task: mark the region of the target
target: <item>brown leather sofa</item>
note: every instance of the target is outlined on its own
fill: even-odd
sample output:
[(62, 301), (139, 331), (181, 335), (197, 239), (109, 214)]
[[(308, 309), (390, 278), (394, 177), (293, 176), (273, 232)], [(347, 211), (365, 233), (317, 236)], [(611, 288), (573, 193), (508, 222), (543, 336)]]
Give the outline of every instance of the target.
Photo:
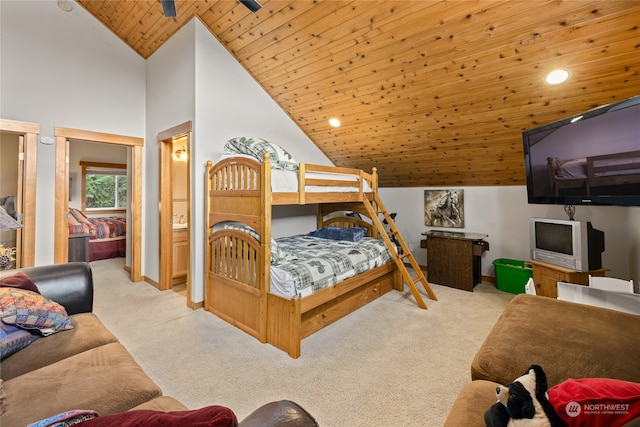
[[(637, 358), (640, 353), (640, 316), (598, 307), (590, 306), (539, 296), (521, 294), (513, 298), (499, 318), (473, 359), (471, 366), (471, 381), (465, 385), (453, 404), (444, 427), (485, 427), (484, 414), (496, 401), (496, 386), (508, 384), (525, 373), (532, 364), (540, 365), (545, 372), (549, 388), (572, 378), (610, 378), (640, 383), (640, 365)], [(633, 426), (640, 425), (639, 419)]]
[[(6, 399), (0, 423), (3, 427), (20, 427), (69, 410), (88, 409), (97, 411), (100, 416), (138, 409), (161, 411), (186, 411), (187, 407), (172, 397), (164, 396), (161, 390), (144, 372), (124, 347), (93, 313), (93, 280), (90, 265), (86, 263), (70, 263), (57, 265), (33, 267), (20, 270), (28, 275), (35, 283), (41, 294), (61, 304), (70, 316), (74, 328), (38, 339), (26, 347), (2, 360), (0, 374), (2, 390)], [(287, 400), (269, 403), (259, 408), (238, 424), (242, 427), (269, 426), (311, 427), (319, 425), (315, 419), (296, 403)], [(15, 273), (15, 271), (0, 271), (0, 279)]]

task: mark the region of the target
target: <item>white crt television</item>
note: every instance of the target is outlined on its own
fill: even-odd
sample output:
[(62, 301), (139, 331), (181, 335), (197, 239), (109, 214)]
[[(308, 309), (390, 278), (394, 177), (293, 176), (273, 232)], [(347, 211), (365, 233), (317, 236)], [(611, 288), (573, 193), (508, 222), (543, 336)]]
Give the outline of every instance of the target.
[(531, 259), (538, 261), (582, 272), (598, 269), (602, 267), (602, 253), (605, 249), (604, 240), (604, 232), (594, 229), (591, 223), (587, 221), (566, 220), (542, 218), (530, 218), (530, 243)]

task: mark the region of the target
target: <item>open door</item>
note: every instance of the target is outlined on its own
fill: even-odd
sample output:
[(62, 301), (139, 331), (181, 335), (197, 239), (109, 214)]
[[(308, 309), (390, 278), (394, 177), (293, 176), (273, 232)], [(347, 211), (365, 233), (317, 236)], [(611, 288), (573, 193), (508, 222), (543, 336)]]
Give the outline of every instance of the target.
[(34, 266), (35, 261), (35, 228), (36, 202), (35, 198), (37, 138), (41, 128), (38, 124), (4, 119), (0, 119), (0, 133), (17, 138), (17, 146), (16, 155), (11, 161), (16, 160), (16, 166), (15, 170), (17, 177), (14, 196), (15, 214), (17, 221), (21, 223), (23, 227), (15, 231), (16, 258), (14, 267), (19, 268)]
[(56, 139), (56, 173), (55, 222), (54, 263), (66, 263), (68, 259), (68, 230), (67, 223), (69, 192), (69, 140), (76, 140), (130, 146), (129, 163), (131, 186), (131, 194), (129, 206), (129, 221), (131, 225), (126, 227), (131, 230), (130, 255), (130, 271), (131, 281), (142, 281), (141, 267), (142, 193), (142, 148), (144, 144), (143, 138), (102, 133), (59, 127), (54, 127)]
[[(192, 251), (191, 226), (192, 222), (191, 203), (191, 184), (192, 122), (187, 122), (159, 133), (158, 140), (160, 151), (160, 181), (159, 185), (160, 227), (160, 261), (159, 290), (171, 290), (177, 278), (186, 272), (186, 283), (187, 305), (192, 308), (198, 308), (191, 302)], [(176, 194), (175, 188), (177, 175), (176, 171), (182, 171), (179, 175), (181, 186), (180, 194)], [(177, 159), (178, 153), (186, 153), (186, 159)], [(176, 238), (183, 235), (187, 238), (185, 241)], [(175, 162), (180, 162), (181, 168), (176, 168)]]

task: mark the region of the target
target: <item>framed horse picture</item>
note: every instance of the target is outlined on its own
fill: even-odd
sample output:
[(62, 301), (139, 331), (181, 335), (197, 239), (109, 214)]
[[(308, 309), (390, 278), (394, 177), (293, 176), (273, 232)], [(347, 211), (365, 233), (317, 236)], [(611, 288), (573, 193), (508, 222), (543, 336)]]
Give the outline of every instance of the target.
[(424, 190), (424, 202), (425, 224), (427, 226), (455, 228), (464, 228), (464, 189), (439, 189), (435, 190)]

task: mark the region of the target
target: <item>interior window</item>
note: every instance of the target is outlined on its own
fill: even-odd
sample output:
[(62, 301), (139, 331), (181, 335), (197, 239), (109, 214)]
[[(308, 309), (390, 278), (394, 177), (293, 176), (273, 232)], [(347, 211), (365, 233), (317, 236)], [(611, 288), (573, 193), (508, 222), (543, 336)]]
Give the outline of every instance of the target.
[(125, 164), (114, 164), (90, 162), (80, 162), (82, 169), (82, 210), (90, 212), (125, 212), (127, 204), (127, 172)]

